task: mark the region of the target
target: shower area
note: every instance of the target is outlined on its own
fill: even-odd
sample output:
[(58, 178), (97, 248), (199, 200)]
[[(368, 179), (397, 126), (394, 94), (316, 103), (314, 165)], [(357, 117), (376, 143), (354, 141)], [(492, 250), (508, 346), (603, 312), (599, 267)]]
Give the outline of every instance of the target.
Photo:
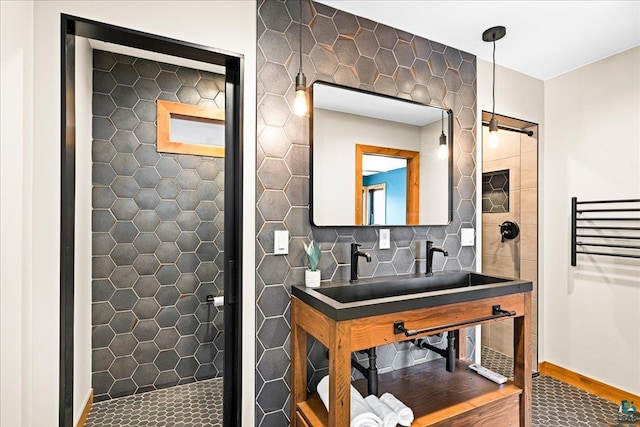
[[(538, 244), (538, 125), (528, 122), (495, 114), (500, 124), (509, 129), (499, 129), (497, 144), (490, 141), (488, 127), (483, 125), (482, 195), (482, 271), (486, 274), (517, 278), (532, 281), (533, 285), (532, 297), (532, 369), (537, 372), (537, 343), (538, 295), (537, 278), (538, 264), (537, 260)], [(494, 351), (513, 358), (513, 320), (502, 320), (481, 326), (483, 353)], [(492, 113), (482, 112), (483, 123), (488, 123)]]
[[(225, 112), (225, 76), (219, 73), (93, 48), (92, 86), (92, 359), (91, 364), (94, 405), (87, 425), (128, 425), (125, 420), (136, 420), (136, 411), (146, 411), (144, 418), (151, 423), (154, 413), (165, 411), (164, 420), (189, 423), (187, 419), (176, 418), (169, 407), (197, 415), (198, 408), (212, 425), (221, 425), (224, 330), (222, 303), (224, 283), (224, 157), (158, 152), (157, 101), (162, 101)], [(180, 123), (171, 121), (172, 132)]]

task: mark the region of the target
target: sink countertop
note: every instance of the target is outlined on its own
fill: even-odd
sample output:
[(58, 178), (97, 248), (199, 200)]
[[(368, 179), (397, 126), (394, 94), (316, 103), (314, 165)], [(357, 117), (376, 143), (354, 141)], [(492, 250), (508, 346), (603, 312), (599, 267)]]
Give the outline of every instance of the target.
[[(377, 277), (360, 279), (355, 284), (347, 281), (323, 282), (319, 288), (309, 288), (302, 285), (292, 286), (292, 295), (334, 320), (340, 321), (423, 308), (476, 300), (524, 292), (531, 292), (533, 282), (523, 280), (484, 275), (485, 274), (466, 271), (458, 272), (437, 272), (432, 276), (417, 274)], [(339, 294), (348, 287), (362, 287), (358, 289), (352, 289), (358, 293), (374, 286), (382, 286), (398, 288), (398, 292), (391, 291), (383, 292), (381, 297), (371, 297), (353, 301), (341, 302), (327, 294)], [(438, 285), (442, 281), (462, 281), (466, 276), (482, 283), (470, 285), (460, 285), (443, 289)], [(414, 285), (424, 283), (436, 289), (419, 289)], [(402, 294), (402, 284), (412, 285), (413, 289)]]

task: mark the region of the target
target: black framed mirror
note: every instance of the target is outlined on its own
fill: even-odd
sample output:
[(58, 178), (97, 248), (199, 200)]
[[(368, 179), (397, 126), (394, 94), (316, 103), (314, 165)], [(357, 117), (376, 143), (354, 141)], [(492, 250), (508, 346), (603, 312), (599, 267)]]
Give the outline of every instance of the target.
[(452, 219), (452, 180), (453, 112), (449, 110), (316, 80), (312, 85), (311, 156), (311, 169), (310, 214), (312, 224), (319, 226), (390, 226), (447, 225)]

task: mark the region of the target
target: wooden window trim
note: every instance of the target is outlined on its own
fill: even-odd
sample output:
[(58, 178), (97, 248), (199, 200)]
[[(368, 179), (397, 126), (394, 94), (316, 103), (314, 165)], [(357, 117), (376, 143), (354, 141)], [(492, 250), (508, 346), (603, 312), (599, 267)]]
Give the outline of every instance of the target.
[(178, 103), (164, 100), (157, 100), (157, 136), (156, 147), (158, 152), (197, 155), (217, 157), (224, 157), (226, 148), (218, 146), (213, 146), (184, 142), (170, 140), (170, 121), (171, 117), (177, 117), (192, 120), (197, 120), (209, 123), (225, 124), (225, 111), (202, 106)]
[(407, 159), (407, 188), (406, 225), (415, 225), (419, 224), (419, 174), (420, 166), (419, 164), (420, 152), (393, 148), (356, 144), (356, 160), (355, 187), (355, 225), (362, 225), (362, 192), (362, 181), (363, 177), (362, 172), (362, 159), (364, 154), (382, 155)]

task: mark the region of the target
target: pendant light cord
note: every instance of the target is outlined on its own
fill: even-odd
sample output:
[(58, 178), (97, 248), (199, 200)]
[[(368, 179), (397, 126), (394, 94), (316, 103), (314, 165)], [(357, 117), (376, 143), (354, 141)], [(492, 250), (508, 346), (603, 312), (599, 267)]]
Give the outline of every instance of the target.
[(492, 99), (493, 97), (492, 104), (492, 117), (495, 117), (495, 65), (496, 63), (495, 58), (496, 44), (494, 39), (493, 44), (493, 67), (492, 88)]
[(502, 39), (506, 34), (506, 28), (503, 26), (495, 26), (484, 31), (482, 35), (482, 40), (486, 42), (493, 42), (492, 63), (492, 112), (489, 129), (490, 133), (497, 132), (498, 124), (495, 114), (496, 95), (496, 41)]
[(299, 0), (299, 70), (302, 74), (302, 0)]

